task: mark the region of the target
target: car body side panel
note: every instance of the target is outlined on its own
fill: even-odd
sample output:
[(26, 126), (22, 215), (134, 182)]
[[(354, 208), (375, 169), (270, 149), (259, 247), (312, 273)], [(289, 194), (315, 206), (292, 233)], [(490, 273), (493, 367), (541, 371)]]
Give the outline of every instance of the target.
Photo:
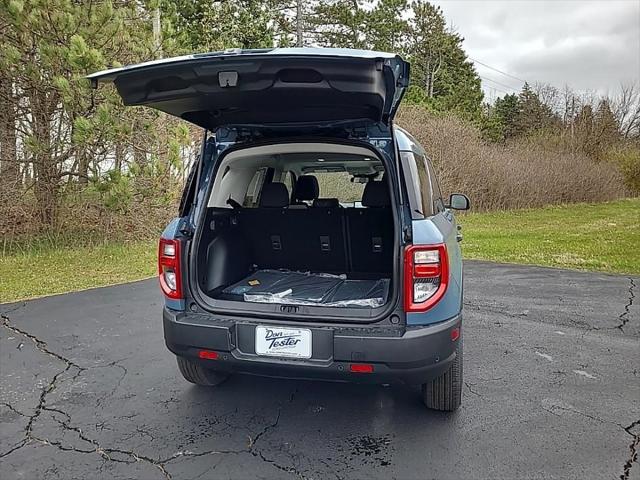
[(428, 325), (445, 321), (458, 315), (462, 309), (462, 263), (459, 244), (456, 239), (457, 228), (451, 212), (447, 211), (423, 220), (416, 220), (412, 221), (413, 231), (413, 245), (425, 245), (441, 243), (446, 243), (449, 260), (449, 285), (442, 299), (426, 312), (408, 313), (406, 319), (408, 326)]
[[(177, 239), (180, 235), (180, 229), (185, 219), (183, 218), (176, 217), (169, 223), (161, 235), (161, 239), (162, 238), (170, 240)], [(166, 307), (172, 309), (172, 310), (183, 311), (185, 310), (185, 299), (177, 300), (164, 297)], [(183, 270), (184, 272), (184, 268), (185, 262), (183, 257), (182, 260)], [(184, 284), (182, 288), (185, 288)]]
[[(448, 209), (433, 216), (422, 219), (412, 219), (412, 244), (417, 245), (425, 245), (445, 243), (447, 248), (449, 265), (449, 284), (446, 292), (442, 299), (426, 312), (407, 314), (407, 326), (429, 325), (442, 322), (459, 315), (462, 310), (463, 273), (462, 264), (462, 258), (459, 244), (457, 240), (457, 225), (452, 211)], [(424, 149), (410, 133), (398, 126), (394, 126), (394, 132), (399, 151), (411, 152), (420, 156), (427, 156)]]

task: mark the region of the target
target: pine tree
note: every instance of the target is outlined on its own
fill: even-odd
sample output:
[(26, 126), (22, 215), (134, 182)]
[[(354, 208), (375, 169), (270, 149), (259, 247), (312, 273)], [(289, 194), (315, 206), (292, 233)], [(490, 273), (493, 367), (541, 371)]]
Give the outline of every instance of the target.
[(508, 94), (501, 98), (497, 98), (493, 105), (488, 106), (483, 119), (482, 125), (483, 135), (490, 140), (497, 142), (503, 142), (515, 136), (516, 134), (516, 124), (520, 108), (518, 95), (513, 94)]
[[(21, 148), (19, 159), (23, 170), (33, 178), (33, 189), (42, 225), (48, 228), (56, 225), (60, 191), (68, 184), (87, 185), (91, 179), (99, 179), (99, 162), (109, 157), (113, 143), (125, 133), (131, 143), (146, 137), (157, 138), (159, 132), (151, 120), (158, 115), (139, 111), (124, 112), (119, 97), (109, 88), (92, 91), (85, 75), (121, 63), (134, 63), (154, 57), (154, 48), (149, 11), (136, 3), (122, 2), (115, 5), (109, 1), (104, 2), (53, 0), (0, 0), (0, 24), (6, 26), (0, 38), (0, 66), (14, 95), (8, 98), (18, 117)], [(141, 131), (131, 132), (131, 117), (144, 125)], [(155, 141), (156, 151), (160, 142)]]
[(552, 126), (556, 119), (554, 114), (549, 107), (542, 102), (539, 97), (533, 90), (528, 83), (525, 83), (519, 95), (518, 99), (519, 108), (514, 124), (514, 133), (518, 135), (527, 135), (545, 130)]
[(166, 16), (172, 22), (175, 33), (175, 37), (184, 50), (190, 53), (222, 50), (228, 48), (270, 48), (276, 46), (287, 46), (294, 42), (294, 30), (292, 14), (293, 10), (292, 6), (282, 0), (242, 0), (234, 2), (203, 0), (163, 0), (163, 9)]

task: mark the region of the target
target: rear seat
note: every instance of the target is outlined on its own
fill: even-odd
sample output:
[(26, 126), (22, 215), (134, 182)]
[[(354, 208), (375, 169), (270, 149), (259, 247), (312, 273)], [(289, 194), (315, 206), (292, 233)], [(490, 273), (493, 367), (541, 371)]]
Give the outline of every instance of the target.
[(347, 266), (347, 259), (344, 220), (340, 209), (334, 208), (315, 207), (302, 210), (298, 209), (288, 210), (285, 215), (288, 219), (288, 223), (293, 229), (295, 236), (291, 241), (295, 243), (292, 248), (293, 254), (290, 263), (298, 270), (310, 270), (316, 272), (330, 272), (345, 273)]
[(393, 258), (394, 231), (388, 184), (384, 181), (371, 181), (366, 184), (363, 194), (362, 201), (363, 208), (353, 208), (345, 209), (350, 250), (350, 271), (369, 273), (384, 273), (388, 274), (391, 270)]
[(309, 206), (306, 202), (313, 202), (319, 197), (319, 184), (316, 177), (312, 175), (302, 175), (297, 179), (292, 196), (292, 204), (290, 208), (300, 207), (305, 208)]
[(377, 273), (388, 274), (391, 270), (393, 250), (393, 221), (387, 183), (382, 181), (367, 183), (363, 194), (362, 203), (365, 208), (341, 208), (336, 199), (327, 199), (307, 198), (314, 201), (313, 208), (290, 208), (287, 188), (283, 183), (265, 183), (261, 196), (259, 208), (243, 209), (240, 213), (243, 232), (251, 248), (254, 261), (259, 268), (282, 268), (303, 271), (341, 273), (350, 272)]
[[(297, 204), (291, 205), (285, 214), (290, 229), (286, 235), (290, 238), (291, 243), (290, 248), (291, 255), (288, 262), (289, 268), (296, 270), (309, 270), (315, 272), (345, 272), (347, 266), (345, 237), (343, 219), (338, 209), (318, 201), (319, 191), (319, 185), (316, 177), (312, 175), (302, 175), (297, 180), (293, 197)], [(313, 208), (309, 208), (306, 202), (312, 202)]]
[(285, 216), (286, 208), (289, 204), (289, 194), (285, 184), (273, 182), (265, 184), (262, 189), (258, 208), (249, 208), (240, 210), (240, 226), (253, 255), (253, 262), (261, 268), (287, 268), (289, 253), (283, 248), (286, 242), (283, 233), (289, 230)]

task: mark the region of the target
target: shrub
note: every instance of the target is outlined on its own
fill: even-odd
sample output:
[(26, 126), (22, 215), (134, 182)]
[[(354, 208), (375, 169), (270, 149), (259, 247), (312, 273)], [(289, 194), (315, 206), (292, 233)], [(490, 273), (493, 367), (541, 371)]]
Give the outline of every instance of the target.
[(471, 197), (473, 209), (488, 210), (537, 207), (549, 204), (580, 202), (599, 202), (629, 196), (630, 191), (621, 172), (612, 163), (596, 162), (583, 154), (566, 153), (553, 148), (535, 138), (523, 139), (502, 144), (484, 142), (478, 129), (454, 116), (436, 116), (416, 107), (404, 107), (398, 116), (398, 124), (410, 131), (426, 149), (438, 172), (443, 193), (462, 192)]
[(629, 145), (623, 145), (616, 148), (612, 148), (607, 152), (606, 159), (618, 167), (624, 179), (624, 182), (627, 188), (637, 195), (640, 194), (640, 148)]

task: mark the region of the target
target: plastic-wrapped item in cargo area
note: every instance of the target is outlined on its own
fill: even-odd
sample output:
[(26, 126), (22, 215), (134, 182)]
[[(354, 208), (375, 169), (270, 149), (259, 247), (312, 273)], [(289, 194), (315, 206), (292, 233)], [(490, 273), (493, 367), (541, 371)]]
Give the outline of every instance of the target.
[(366, 280), (348, 280), (345, 275), (334, 275), (323, 273), (295, 272), (284, 270), (259, 270), (237, 283), (228, 287), (224, 290), (225, 294), (236, 295), (246, 302), (325, 306), (336, 307), (366, 307), (373, 308), (382, 306), (387, 302), (390, 279)]

